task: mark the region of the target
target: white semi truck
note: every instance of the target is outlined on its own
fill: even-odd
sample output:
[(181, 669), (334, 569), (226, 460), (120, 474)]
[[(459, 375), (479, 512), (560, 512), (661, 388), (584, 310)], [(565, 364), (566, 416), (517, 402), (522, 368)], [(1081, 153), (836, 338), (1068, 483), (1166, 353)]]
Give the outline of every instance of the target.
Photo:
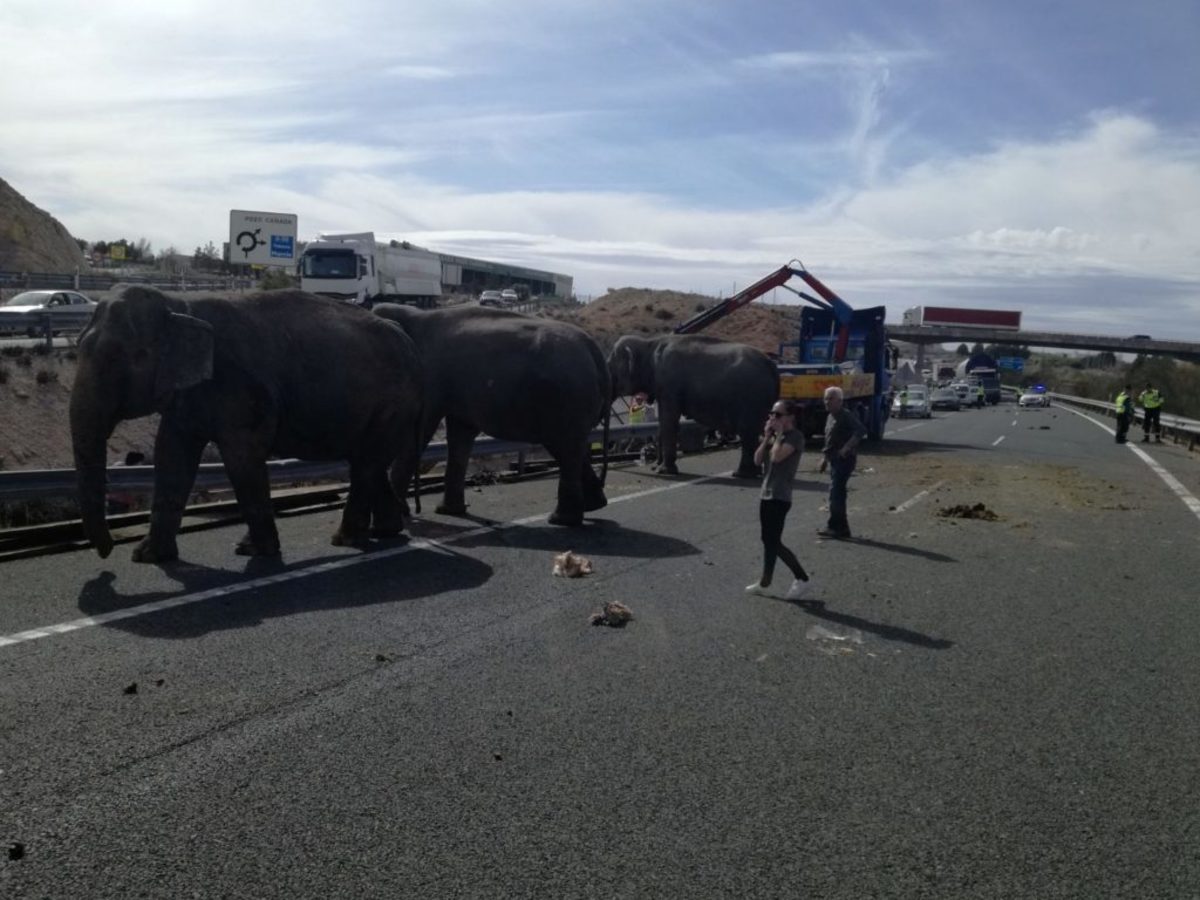
[(374, 232), (341, 234), (323, 233), (306, 245), (298, 264), (302, 290), (367, 306), (382, 302), (408, 303), (422, 307), (434, 307), (442, 293), (442, 263), (439, 255), (404, 241), (376, 242)]

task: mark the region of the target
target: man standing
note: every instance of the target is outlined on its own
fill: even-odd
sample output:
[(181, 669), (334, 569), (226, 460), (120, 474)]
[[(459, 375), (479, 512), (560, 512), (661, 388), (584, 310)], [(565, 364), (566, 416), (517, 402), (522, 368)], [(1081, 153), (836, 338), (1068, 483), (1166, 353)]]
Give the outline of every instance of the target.
[(1152, 383), (1147, 382), (1145, 390), (1140, 394), (1138, 399), (1144, 410), (1143, 425), (1144, 436), (1142, 442), (1148, 442), (1153, 431), (1157, 443), (1161, 443), (1161, 409), (1164, 399), (1157, 389), (1153, 387)]
[(902, 388), (899, 397), (899, 410), (900, 418), (905, 418), (907, 415), (907, 410), (909, 398), (907, 386)]
[(1117, 426), (1115, 439), (1117, 443), (1125, 443), (1128, 431), (1133, 418), (1133, 402), (1131, 385), (1127, 384), (1117, 396), (1115, 401), (1116, 419)]
[(829, 517), (827, 527), (818, 530), (819, 536), (846, 540), (851, 537), (847, 516), (848, 481), (856, 466), (858, 444), (866, 437), (867, 431), (858, 417), (845, 407), (843, 391), (840, 387), (828, 387), (824, 393), (824, 403), (827, 413), (823, 457), (819, 470), (822, 474), (828, 467), (830, 472)]

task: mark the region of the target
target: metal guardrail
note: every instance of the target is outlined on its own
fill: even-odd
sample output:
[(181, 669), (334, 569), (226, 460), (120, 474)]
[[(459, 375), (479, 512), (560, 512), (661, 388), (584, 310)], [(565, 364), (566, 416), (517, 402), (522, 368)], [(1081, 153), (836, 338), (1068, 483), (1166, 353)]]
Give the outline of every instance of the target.
[[(1200, 421), (1178, 416), (1163, 414), (1160, 420), (1163, 437), (1169, 437), (1177, 444), (1186, 444), (1188, 450), (1194, 450), (1200, 441)], [(1107, 417), (1116, 418), (1115, 403), (1048, 392), (1046, 393), (1051, 399), (1061, 403), (1077, 406), (1099, 412)], [(1144, 410), (1135, 409), (1135, 425), (1144, 422)]]
[(48, 310), (42, 310), (26, 313), (6, 313), (0, 316), (0, 336), (7, 334), (31, 335), (44, 338), (47, 346), (51, 347), (54, 332), (67, 333), (79, 333), (92, 317), (94, 307), (85, 307), (78, 309), (65, 307), (58, 307), (52, 312)]
[[(77, 489), (76, 473), (73, 468), (0, 472), (0, 502), (75, 496)], [(342, 462), (318, 462), (290, 459), (268, 461), (267, 466), (272, 485), (309, 481), (349, 481), (348, 463)], [(125, 466), (115, 465), (108, 469), (108, 492), (150, 492), (154, 485), (154, 465)], [(541, 445), (485, 438), (475, 441), (472, 458), (529, 453)], [(196, 478), (194, 490), (224, 489), (230, 486), (222, 464), (201, 464)], [(616, 425), (610, 428), (610, 442), (620, 442), (635, 438), (654, 437), (657, 433), (657, 422), (633, 425)], [(440, 462), (446, 460), (446, 443), (434, 442), (428, 446), (422, 458), (425, 462)], [(685, 439), (685, 429), (691, 432), (708, 430), (694, 423), (684, 422), (681, 426), (681, 444)], [(598, 428), (592, 434), (590, 440), (595, 443), (603, 440), (603, 430)]]
[(117, 284), (135, 284), (144, 285), (167, 291), (218, 290), (237, 290), (250, 288), (254, 283), (253, 279), (235, 276), (141, 275), (110, 272), (104, 274), (89, 272), (65, 273), (35, 273), (0, 271), (0, 289), (7, 291), (19, 291), (40, 289), (59, 290), (102, 291), (110, 290)]

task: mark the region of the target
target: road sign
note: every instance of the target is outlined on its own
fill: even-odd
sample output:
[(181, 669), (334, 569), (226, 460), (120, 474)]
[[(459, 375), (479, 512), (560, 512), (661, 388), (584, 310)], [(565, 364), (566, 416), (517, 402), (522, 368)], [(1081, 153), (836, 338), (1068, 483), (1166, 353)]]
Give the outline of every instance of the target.
[(1000, 368), (1009, 369), (1015, 371), (1023, 371), (1024, 363), (1024, 359), (1020, 357), (1001, 357), (997, 359), (997, 366)]
[(299, 218), (295, 214), (230, 210), (230, 263), (290, 267), (296, 263), (296, 243)]

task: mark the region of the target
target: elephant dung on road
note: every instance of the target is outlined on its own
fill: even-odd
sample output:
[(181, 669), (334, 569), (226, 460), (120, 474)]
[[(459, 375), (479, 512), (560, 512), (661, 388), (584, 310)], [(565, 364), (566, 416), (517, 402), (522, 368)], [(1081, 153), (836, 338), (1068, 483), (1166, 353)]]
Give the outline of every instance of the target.
[(754, 479), (762, 474), (752, 458), (768, 414), (779, 393), (780, 381), (777, 367), (765, 354), (749, 346), (702, 335), (671, 335), (654, 337), (622, 336), (615, 344), (608, 358), (615, 394), (628, 396), (642, 391), (658, 404), (658, 431), (659, 471), (665, 474), (678, 474), (676, 462), (679, 419), (684, 415), (711, 429), (740, 436), (741, 458), (735, 475)]
[[(474, 439), (481, 432), (499, 439), (542, 444), (559, 465), (558, 503), (548, 521), (557, 525), (580, 525), (584, 513), (606, 506), (602, 481), (591, 468), (588, 435), (601, 420), (606, 424), (610, 400), (609, 375), (602, 352), (591, 337), (575, 326), (496, 309), (466, 306), (427, 310), (392, 304), (376, 305), (374, 313), (399, 324), (415, 343), (426, 375), (422, 449), (445, 418), (448, 456), (443, 503), (437, 511), (454, 515), (465, 514), (464, 481)], [(392, 482), (399, 493), (413, 472), (398, 465), (392, 469)]]
[(280, 553), (266, 463), (269, 456), (350, 461), (350, 490), (334, 545), (364, 546), (370, 534), (395, 535), (402, 530), (401, 506), (388, 484), (387, 471), (394, 458), (415, 458), (422, 389), (419, 360), (411, 339), (361, 308), (297, 291), (276, 291), (235, 299), (174, 299), (150, 288), (136, 287), (100, 304), (80, 338), (77, 374), (69, 408), (84, 531), (102, 558), (111, 553), (112, 541), (105, 519), (106, 443), (118, 421), (161, 412), (154, 453), (155, 479), (149, 533), (133, 551), (134, 561), (153, 562), (177, 558), (176, 537), (204, 448), (211, 441), (217, 445), (249, 531), (236, 547), (239, 554), (268, 556)]

